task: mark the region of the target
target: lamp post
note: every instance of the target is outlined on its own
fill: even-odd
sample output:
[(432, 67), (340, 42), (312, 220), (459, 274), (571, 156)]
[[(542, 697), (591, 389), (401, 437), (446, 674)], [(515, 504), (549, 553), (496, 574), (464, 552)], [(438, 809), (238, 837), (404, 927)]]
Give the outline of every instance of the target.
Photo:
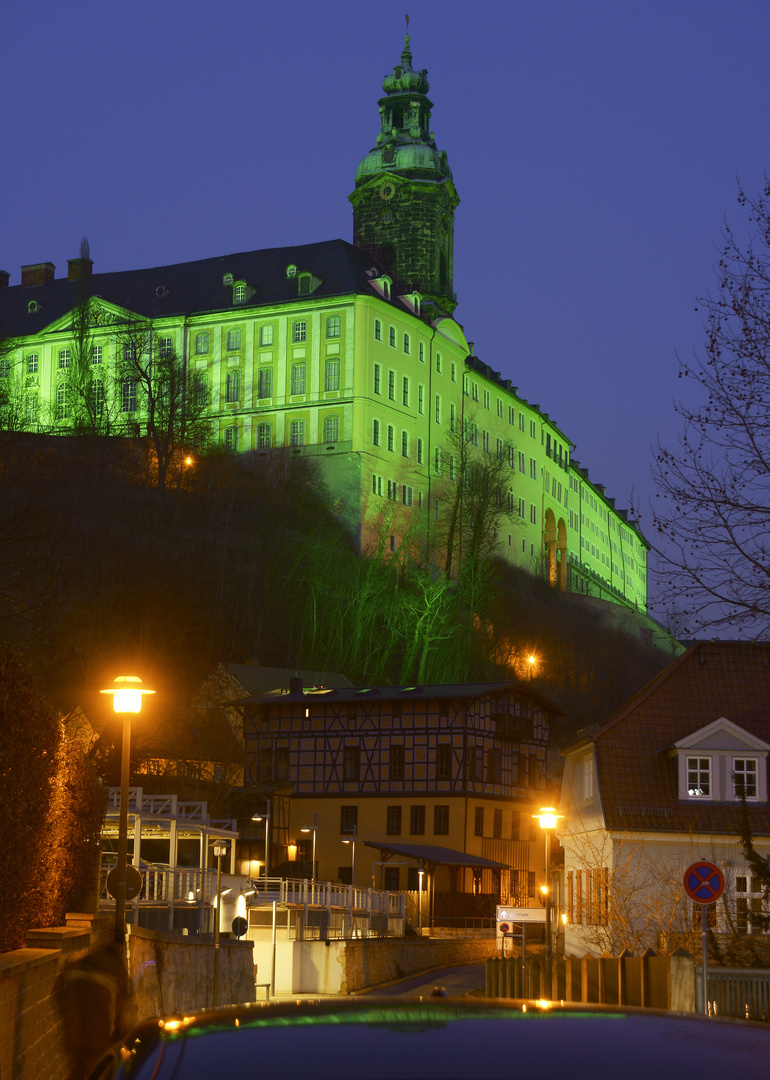
[(546, 997), (550, 1000), (552, 993), (552, 938), (551, 915), (550, 860), (550, 840), (551, 830), (555, 829), (560, 816), (553, 807), (545, 807), (532, 817), (539, 819), (540, 826), (544, 833), (545, 849), (545, 884), (543, 888), (545, 896), (545, 965), (546, 969), (545, 988)]
[(130, 760), (131, 716), (141, 711), (143, 694), (155, 694), (155, 691), (143, 685), (141, 679), (136, 676), (117, 676), (111, 687), (101, 690), (100, 693), (113, 695), (113, 710), (123, 716), (119, 821), (114, 939), (119, 945), (125, 941), (125, 901), (126, 895), (128, 799)]
[(317, 820), (318, 816), (317, 812), (314, 812), (314, 822), (312, 826), (302, 827), (300, 832), (307, 833), (312, 832), (313, 836), (312, 841), (312, 865), (311, 882), (314, 886), (315, 881), (316, 867), (316, 842), (318, 826)]
[(355, 888), (356, 866), (356, 850), (357, 830), (357, 826), (353, 825), (352, 839), (343, 839), (341, 843), (352, 845), (351, 880), (351, 885)]
[(264, 871), (265, 885), (265, 903), (267, 900), (267, 890), (268, 886), (267, 882), (269, 869), (269, 846), (271, 811), (271, 800), (267, 798), (267, 813), (263, 815), (253, 815), (252, 820), (256, 822), (265, 821), (265, 867)]
[(214, 967), (213, 990), (213, 1004), (215, 1008), (218, 1004), (219, 960), (220, 938), (221, 908), (221, 865), (222, 857), (228, 855), (229, 849), (226, 843), (219, 841), (214, 844), (213, 853), (217, 859), (216, 907), (214, 930)]

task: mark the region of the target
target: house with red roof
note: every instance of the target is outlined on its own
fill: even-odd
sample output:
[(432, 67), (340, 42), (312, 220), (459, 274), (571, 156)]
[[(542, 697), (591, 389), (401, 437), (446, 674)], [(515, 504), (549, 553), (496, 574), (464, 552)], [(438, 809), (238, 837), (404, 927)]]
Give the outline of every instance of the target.
[(770, 854), (770, 807), (768, 803), (768, 754), (770, 750), (770, 643), (704, 642), (695, 643), (609, 719), (581, 732), (581, 738), (566, 752), (557, 835), (564, 849), (564, 872), (557, 906), (564, 928), (566, 953), (656, 949), (673, 947), (700, 925), (700, 912), (684, 893), (683, 880), (685, 868), (701, 859), (717, 864), (725, 877), (724, 895), (709, 911), (709, 923), (718, 934), (759, 934), (751, 916), (762, 909), (762, 889), (749, 869), (739, 843), (743, 794), (756, 850), (765, 857)]

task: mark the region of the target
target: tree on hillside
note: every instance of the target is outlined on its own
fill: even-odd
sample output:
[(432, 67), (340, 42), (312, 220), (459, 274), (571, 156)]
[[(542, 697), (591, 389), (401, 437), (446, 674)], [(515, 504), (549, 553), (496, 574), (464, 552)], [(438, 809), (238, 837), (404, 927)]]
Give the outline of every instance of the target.
[(209, 392), (204, 376), (191, 373), (185, 360), (173, 347), (173, 339), (157, 335), (150, 321), (138, 321), (122, 328), (117, 335), (117, 392), (126, 434), (145, 425), (152, 452), (152, 473), (160, 494), (171, 484), (179, 482), (190, 448), (206, 444), (208, 437)]
[(740, 190), (738, 200), (749, 219), (748, 239), (743, 240), (726, 224), (718, 263), (716, 291), (701, 302), (706, 312), (706, 340), (703, 354), (681, 364), (680, 376), (690, 381), (696, 393), (692, 404), (680, 402), (675, 407), (682, 420), (682, 432), (676, 447), (658, 446), (652, 473), (659, 489), (653, 517), (660, 538), (659, 553), (667, 599), (673, 597), (689, 614), (689, 632), (725, 626), (742, 626), (749, 634), (766, 635), (770, 629), (770, 339), (770, 180), (766, 180), (763, 190), (753, 197)]

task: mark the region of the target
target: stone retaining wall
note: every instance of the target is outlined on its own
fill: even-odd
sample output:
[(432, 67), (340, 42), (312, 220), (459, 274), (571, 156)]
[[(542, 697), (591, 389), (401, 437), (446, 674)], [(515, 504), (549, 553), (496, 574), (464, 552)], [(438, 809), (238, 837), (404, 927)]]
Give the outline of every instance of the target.
[(402, 977), (440, 967), (464, 963), (481, 962), (496, 954), (496, 943), (494, 939), (460, 941), (449, 939), (424, 939), (364, 939), (345, 942), (343, 992), (352, 993), (365, 988), (392, 981)]

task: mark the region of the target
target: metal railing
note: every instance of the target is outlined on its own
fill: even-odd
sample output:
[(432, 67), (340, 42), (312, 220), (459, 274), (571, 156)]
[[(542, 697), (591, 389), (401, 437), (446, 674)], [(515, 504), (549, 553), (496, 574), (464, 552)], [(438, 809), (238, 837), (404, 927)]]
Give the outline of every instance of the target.
[[(708, 967), (708, 1009), (709, 1015), (760, 1021), (770, 1022), (770, 970), (764, 969), (730, 968), (714, 968)], [(702, 1011), (703, 991), (702, 967), (696, 967), (696, 991), (698, 1012)]]

